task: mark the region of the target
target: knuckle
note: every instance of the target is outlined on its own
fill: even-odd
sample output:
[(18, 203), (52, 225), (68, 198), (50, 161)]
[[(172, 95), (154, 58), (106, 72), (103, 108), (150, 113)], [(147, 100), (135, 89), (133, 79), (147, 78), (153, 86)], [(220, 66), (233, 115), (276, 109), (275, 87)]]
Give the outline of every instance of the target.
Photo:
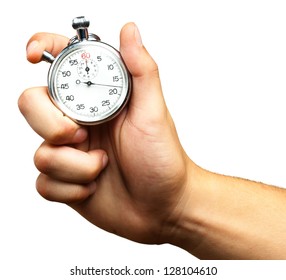
[(53, 200), (52, 197), (50, 188), (49, 188), (47, 183), (46, 176), (44, 174), (40, 174), (37, 179), (36, 182), (36, 189), (39, 194), (44, 198), (51, 201)]
[(23, 115), (26, 115), (29, 107), (29, 103), (31, 91), (31, 89), (26, 89), (20, 96), (18, 99), (18, 107), (20, 111)]
[(41, 172), (47, 174), (49, 173), (51, 166), (52, 158), (50, 154), (44, 149), (41, 147), (35, 152), (34, 159), (34, 163), (37, 169)]

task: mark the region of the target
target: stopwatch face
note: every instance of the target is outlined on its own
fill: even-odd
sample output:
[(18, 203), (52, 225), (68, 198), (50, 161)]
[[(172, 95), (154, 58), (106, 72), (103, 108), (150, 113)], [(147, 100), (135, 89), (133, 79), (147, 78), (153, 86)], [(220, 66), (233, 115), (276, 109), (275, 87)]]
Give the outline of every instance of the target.
[(120, 56), (119, 52), (105, 43), (93, 41), (94, 42), (84, 41), (79, 43), (68, 46), (55, 60), (51, 66), (48, 77), (48, 82), (50, 97), (58, 108), (66, 115), (78, 123), (90, 125), (103, 122), (112, 119), (119, 113), (126, 103), (130, 94), (130, 79), (129, 74)]

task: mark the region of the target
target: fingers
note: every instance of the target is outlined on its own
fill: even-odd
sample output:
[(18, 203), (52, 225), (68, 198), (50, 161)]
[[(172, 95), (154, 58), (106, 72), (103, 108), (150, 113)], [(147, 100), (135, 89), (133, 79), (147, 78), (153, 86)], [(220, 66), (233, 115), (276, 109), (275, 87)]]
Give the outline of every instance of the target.
[(120, 51), (123, 58), (132, 76), (136, 78), (141, 78), (140, 77), (153, 75), (153, 76), (158, 78), (158, 69), (157, 65), (145, 48), (142, 42), (141, 36), (137, 26), (133, 23), (127, 23), (122, 29), (120, 35)]
[(95, 150), (87, 152), (83, 152), (74, 148), (67, 146), (53, 146), (45, 142), (44, 142), (37, 151), (35, 155), (34, 160), (36, 167), (42, 172), (39, 176), (36, 183), (36, 187), (38, 191), (45, 199), (69, 204), (82, 202), (95, 192), (96, 186), (96, 179), (100, 172), (106, 167), (108, 160), (106, 153), (102, 150)]
[(105, 166), (106, 166), (107, 162), (107, 158), (106, 153), (102, 150), (92, 150), (88, 152), (84, 152), (69, 146), (57, 146), (51, 145), (46, 142), (44, 142), (37, 151), (34, 157), (34, 162), (39, 171), (55, 179), (67, 182), (86, 184), (94, 180)]
[[(122, 28), (120, 36), (120, 51), (127, 67), (132, 75), (133, 87), (133, 92), (130, 103), (133, 108), (137, 108), (136, 113), (140, 111), (144, 113), (142, 115), (146, 120), (146, 114), (149, 118), (159, 120), (162, 116), (165, 117), (166, 107), (163, 96), (161, 86), (157, 64), (149, 54), (143, 45), (139, 31), (137, 27), (134, 23), (128, 23)], [(138, 113), (137, 116), (141, 116)]]
[[(55, 107), (50, 100), (47, 92), (47, 88), (44, 87), (40, 88), (32, 88), (25, 91), (20, 97), (18, 103), (20, 110), (32, 128), (41, 136), (50, 143), (60, 145), (58, 144), (77, 143), (81, 143), (86, 138), (87, 134), (86, 130), (73, 122), (68, 118), (64, 116), (62, 112)], [(36, 33), (29, 41), (27, 45), (27, 57), (29, 61), (36, 63), (40, 61), (44, 50), (46, 50), (56, 56), (63, 48), (67, 46), (68, 39), (66, 37), (50, 33)]]
[(95, 192), (96, 188), (96, 182), (94, 181), (86, 185), (83, 185), (74, 183), (70, 183), (59, 181), (44, 174), (40, 174), (36, 182), (36, 186), (37, 190), (41, 196), (48, 200), (53, 201), (70, 204), (79, 203), (87, 199), (91, 195)]
[(51, 33), (37, 33), (28, 41), (26, 50), (27, 54), (27, 58), (30, 62), (35, 63), (37, 63), (41, 61), (42, 55), (44, 50), (48, 51), (49, 52), (54, 56), (56, 56), (62, 49), (66, 47), (69, 39), (63, 36)]
[(21, 112), (26, 119), (29, 124), (33, 129), (36, 132), (42, 137), (49, 142), (57, 145), (71, 143), (80, 143), (86, 139), (87, 135), (87, 131), (75, 123), (69, 118), (64, 116), (62, 112), (55, 107), (50, 100), (47, 91), (47, 87), (40, 87), (38, 88), (31, 88), (25, 91), (20, 97), (18, 103), (19, 108)]

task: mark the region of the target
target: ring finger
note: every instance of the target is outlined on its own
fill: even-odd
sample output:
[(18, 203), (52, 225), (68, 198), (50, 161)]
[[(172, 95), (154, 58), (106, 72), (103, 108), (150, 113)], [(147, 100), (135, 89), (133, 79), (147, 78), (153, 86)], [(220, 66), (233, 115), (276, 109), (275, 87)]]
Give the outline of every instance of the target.
[(86, 152), (79, 150), (69, 146), (55, 146), (48, 143), (44, 142), (36, 152), (34, 158), (35, 164), (39, 171), (55, 179), (67, 182), (78, 183), (85, 184), (93, 181), (107, 164), (107, 158), (106, 153), (102, 150), (93, 150)]

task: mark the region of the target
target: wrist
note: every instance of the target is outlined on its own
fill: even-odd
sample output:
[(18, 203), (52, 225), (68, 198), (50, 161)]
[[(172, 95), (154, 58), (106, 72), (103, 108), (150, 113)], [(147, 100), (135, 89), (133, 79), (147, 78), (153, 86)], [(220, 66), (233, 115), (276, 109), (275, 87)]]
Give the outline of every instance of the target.
[(207, 185), (206, 182), (211, 173), (198, 166), (188, 158), (186, 162), (187, 170), (187, 174), (184, 186), (182, 186), (182, 193), (173, 215), (170, 218), (166, 224), (165, 231), (166, 242), (181, 248), (193, 254), (202, 241), (203, 237), (203, 230), (201, 221), (203, 206), (206, 202), (205, 196), (207, 195), (204, 189)]
[(207, 259), (278, 259), (285, 258), (285, 234), (286, 228), (285, 223), (281, 223), (281, 213), (285, 212), (285, 205), (286, 191), (264, 184), (238, 178), (221, 175), (209, 172), (201, 168), (190, 162), (188, 165), (188, 178), (185, 189), (184, 196), (180, 205), (180, 215), (169, 224), (172, 226), (169, 242), (174, 245), (186, 250), (198, 258)]

